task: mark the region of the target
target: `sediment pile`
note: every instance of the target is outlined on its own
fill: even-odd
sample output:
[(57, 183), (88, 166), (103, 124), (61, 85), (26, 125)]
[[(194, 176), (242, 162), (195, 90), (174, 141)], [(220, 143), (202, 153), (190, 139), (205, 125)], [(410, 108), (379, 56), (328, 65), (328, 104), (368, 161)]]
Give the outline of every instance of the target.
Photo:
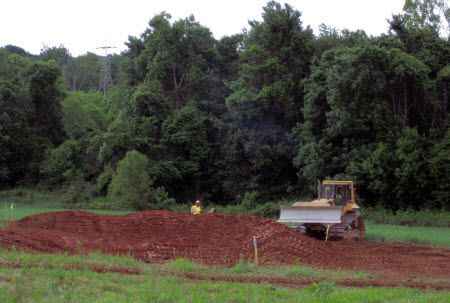
[(205, 264), (231, 265), (243, 259), (252, 261), (254, 252), (252, 242), (253, 236), (258, 240), (259, 260), (262, 264), (289, 264), (298, 263), (330, 268), (361, 269), (402, 276), (428, 276), (450, 278), (450, 249), (444, 249), (411, 245), (345, 241), (326, 242), (308, 237), (272, 220), (253, 216), (239, 215), (208, 214), (199, 216), (165, 211), (145, 211), (122, 216), (106, 216), (78, 211), (65, 211), (34, 215), (15, 222), (0, 232), (0, 247), (24, 249), (45, 252), (58, 252), (81, 253), (99, 251), (109, 254), (130, 255), (147, 262), (162, 262), (179, 257), (183, 257)]

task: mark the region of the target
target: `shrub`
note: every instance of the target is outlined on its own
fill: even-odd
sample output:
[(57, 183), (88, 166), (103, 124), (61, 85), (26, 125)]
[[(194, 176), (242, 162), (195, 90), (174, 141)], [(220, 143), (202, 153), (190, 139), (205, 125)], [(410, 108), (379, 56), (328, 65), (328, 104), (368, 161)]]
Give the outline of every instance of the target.
[(250, 213), (258, 216), (270, 218), (276, 218), (279, 216), (280, 206), (278, 203), (268, 202), (263, 204), (259, 205), (253, 210)]
[(131, 208), (142, 209), (149, 203), (152, 192), (151, 187), (153, 183), (147, 172), (148, 160), (146, 156), (134, 150), (127, 153), (123, 159), (118, 164), (116, 172), (113, 177), (107, 194), (115, 201), (125, 208)]
[(77, 178), (74, 180), (72, 180), (65, 190), (62, 197), (62, 201), (66, 206), (71, 207), (84, 207), (88, 205), (95, 195), (95, 187), (90, 183), (85, 181), (81, 178)]
[(108, 191), (108, 195), (119, 208), (132, 208), (140, 210), (147, 209), (166, 209), (171, 207), (176, 201), (170, 198), (164, 188), (160, 187), (155, 189), (153, 186), (153, 181), (150, 177), (147, 171), (149, 162), (146, 156), (136, 151), (130, 151), (125, 156), (118, 164), (116, 172), (113, 176)]
[(256, 265), (246, 260), (242, 259), (240, 259), (238, 263), (237, 263), (232, 267), (230, 269), (231, 272), (237, 274), (242, 274), (251, 273), (255, 271), (256, 271), (257, 267)]
[(99, 176), (97, 179), (96, 188), (97, 193), (103, 195), (107, 194), (107, 190), (109, 185), (111, 182), (114, 172), (110, 165), (106, 166), (104, 170)]
[(154, 191), (151, 198), (152, 198), (148, 206), (146, 207), (153, 209), (172, 209), (175, 205), (176, 202), (175, 199), (169, 197), (168, 193), (165, 191), (164, 187), (159, 187), (154, 190)]
[(259, 195), (257, 191), (252, 191), (250, 192), (246, 192), (243, 197), (240, 204), (241, 204), (241, 206), (247, 210), (254, 210), (257, 205), (257, 201), (258, 195)]
[(40, 170), (43, 175), (48, 178), (51, 183), (60, 183), (65, 181), (69, 181), (76, 178), (80, 173), (78, 168), (81, 166), (81, 146), (79, 142), (75, 140), (67, 140), (56, 148), (53, 149), (48, 152), (46, 159), (41, 166)]

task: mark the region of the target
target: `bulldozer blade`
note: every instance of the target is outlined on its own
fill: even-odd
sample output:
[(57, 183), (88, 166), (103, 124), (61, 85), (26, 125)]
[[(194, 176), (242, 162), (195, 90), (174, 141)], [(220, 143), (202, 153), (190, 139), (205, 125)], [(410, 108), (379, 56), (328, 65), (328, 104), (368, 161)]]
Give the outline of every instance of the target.
[(307, 223), (328, 224), (334, 224), (341, 223), (342, 207), (288, 207), (286, 208), (281, 208), (280, 213), (280, 217), (278, 222), (282, 223), (291, 224), (303, 224)]

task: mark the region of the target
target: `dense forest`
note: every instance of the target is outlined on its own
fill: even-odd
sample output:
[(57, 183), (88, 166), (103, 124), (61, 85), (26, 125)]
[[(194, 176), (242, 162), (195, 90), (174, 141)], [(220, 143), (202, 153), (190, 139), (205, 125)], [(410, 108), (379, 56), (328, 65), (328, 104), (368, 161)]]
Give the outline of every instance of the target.
[(317, 181), (326, 178), (352, 179), (356, 182), (362, 204), (369, 206), (379, 205), (393, 209), (450, 208), (450, 132), (449, 123), (450, 75), (450, 11), (445, 0), (406, 0), (403, 13), (390, 17), (388, 33), (371, 37), (363, 31), (338, 30), (322, 23), (318, 34), (302, 23), (301, 12), (289, 5), (267, 2), (260, 21), (249, 21), (248, 30), (218, 40), (192, 16), (177, 21), (165, 12), (153, 17), (142, 35), (128, 39), (124, 53), (102, 57), (92, 53), (74, 57), (64, 46), (44, 48), (39, 55), (32, 55), (20, 47), (8, 45), (0, 49), (0, 185), (3, 189), (18, 186), (38, 186), (66, 191), (69, 203), (82, 204), (105, 196), (102, 203), (139, 209), (162, 208), (175, 201), (185, 203), (196, 198), (223, 204), (237, 203), (250, 194), (257, 202), (313, 195)]

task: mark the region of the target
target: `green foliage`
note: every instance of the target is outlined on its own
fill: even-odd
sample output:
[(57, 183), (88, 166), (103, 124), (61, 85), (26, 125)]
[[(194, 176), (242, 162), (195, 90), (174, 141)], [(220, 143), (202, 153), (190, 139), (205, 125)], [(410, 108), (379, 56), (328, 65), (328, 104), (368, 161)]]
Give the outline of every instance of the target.
[(114, 170), (110, 167), (112, 166), (106, 166), (103, 172), (98, 176), (96, 186), (96, 191), (101, 194), (105, 194), (107, 193), (107, 189), (109, 185), (110, 184), (114, 174)]
[(438, 207), (444, 208), (450, 211), (450, 128), (446, 135), (442, 140), (442, 141), (433, 146), (431, 152), (430, 163), (430, 167), (432, 179), (433, 184), (431, 193), (434, 204), (433, 206)]
[(177, 111), (173, 112), (173, 114), (166, 119), (162, 127), (162, 136), (161, 141), (166, 151), (166, 156), (172, 160), (169, 165), (173, 168), (162, 172), (167, 173), (171, 173), (171, 175), (157, 176), (167, 181), (167, 185), (171, 190), (177, 189), (179, 193), (185, 192), (193, 186), (201, 185), (200, 180), (205, 178), (205, 170), (207, 167), (207, 162), (210, 151), (210, 145), (208, 141), (208, 128), (207, 119), (202, 112), (192, 105), (188, 105)]
[(226, 161), (225, 189), (234, 199), (243, 192), (258, 190), (264, 196), (273, 196), (286, 194), (287, 190), (295, 185), (295, 170), (292, 164), (293, 143), (289, 135), (291, 127), (300, 119), (303, 97), (303, 80), (308, 75), (313, 53), (313, 37), (310, 29), (304, 29), (300, 18), (301, 13), (288, 5), (284, 5), (271, 1), (263, 9), (262, 21), (251, 21), (249, 33), (243, 39), (243, 50), (240, 55), (238, 78), (230, 84), (231, 94), (226, 98), (231, 120), (224, 152)]
[(146, 156), (136, 151), (130, 151), (125, 156), (118, 164), (116, 171), (112, 179), (108, 192), (109, 197), (124, 208), (130, 208), (143, 209), (151, 200), (153, 182), (150, 178), (147, 172), (148, 166), (148, 160)]
[[(449, 13), (448, 5), (440, 0), (407, 0), (402, 14), (391, 17), (389, 33), (370, 37), (363, 31), (338, 30), (331, 25), (321, 24), (317, 37), (302, 21), (301, 12), (289, 5), (271, 1), (264, 6), (260, 21), (250, 21), (248, 29), (238, 34), (216, 40), (208, 28), (197, 22), (193, 16), (176, 20), (164, 12), (153, 17), (142, 35), (130, 38), (123, 54), (104, 57), (89, 53), (74, 58), (63, 45), (44, 48), (37, 57), (16, 46), (8, 45), (0, 49), (0, 183), (2, 187), (39, 183), (63, 186), (72, 205), (94, 199), (97, 207), (174, 208), (170, 195), (183, 202), (198, 198), (229, 205), (228, 211), (277, 216), (277, 205), (273, 203), (256, 203), (256, 199), (266, 201), (312, 194), (317, 181), (326, 178), (347, 178), (356, 181), (361, 203), (365, 206), (382, 205), (390, 209), (449, 208), (448, 127), (450, 81), (449, 70), (450, 46), (445, 36)], [(131, 201), (111, 199), (112, 178), (118, 180), (119, 164), (133, 149), (146, 156), (146, 167), (132, 169), (144, 185), (131, 195), (121, 191), (132, 183), (122, 179), (117, 195), (132, 196)], [(109, 68), (111, 79), (104, 73)]]
[(210, 72), (211, 66), (215, 56), (214, 47), (214, 40), (210, 31), (195, 21), (193, 16), (170, 23), (171, 16), (165, 13), (161, 13), (150, 20), (148, 29), (141, 39), (131, 37), (128, 45), (130, 49), (127, 55), (130, 59), (127, 67), (129, 83), (136, 84), (144, 81), (149, 82), (155, 81), (159, 83), (168, 97), (171, 107), (180, 108), (191, 99), (206, 94), (204, 82)]
[(439, 71), (438, 78), (440, 80), (445, 80), (450, 81), (450, 65), (447, 65)]
[(175, 201), (169, 197), (163, 188), (153, 188), (153, 181), (147, 172), (149, 164), (148, 160), (146, 156), (136, 151), (130, 151), (125, 156), (118, 164), (117, 168), (108, 189), (108, 195), (118, 207), (128, 209), (152, 209), (169, 208)]
[(71, 208), (80, 208), (78, 207), (86, 208), (95, 196), (95, 186), (91, 183), (84, 181), (81, 177), (73, 177), (68, 185), (64, 188), (64, 192), (62, 196), (62, 201), (66, 207)]
[(79, 142), (75, 140), (66, 140), (65, 142), (56, 148), (49, 150), (46, 160), (43, 163), (41, 167), (41, 173), (50, 180), (54, 183), (59, 183), (74, 178), (81, 173), (80, 169), (82, 166), (81, 160), (82, 162), (81, 156), (82, 150)]
[(243, 197), (240, 203), (241, 206), (248, 210), (252, 210), (253, 209), (257, 206), (258, 192), (254, 191), (250, 192), (246, 192)]
[(427, 197), (422, 195), (427, 192), (427, 179), (428, 175), (427, 168), (427, 164), (425, 160), (427, 156), (424, 151), (424, 145), (423, 140), (419, 135), (415, 129), (405, 129), (397, 142), (396, 146), (395, 155), (399, 163), (395, 170), (395, 176), (397, 197), (399, 206), (403, 208), (412, 207), (417, 209), (421, 207), (423, 202)]
[(419, 28), (429, 28), (438, 34), (442, 29), (442, 34), (446, 34), (450, 36), (450, 8), (445, 0), (406, 0), (404, 6), (404, 21), (408, 28), (416, 29)]
[(64, 137), (64, 133), (61, 123), (61, 110), (60, 103), (63, 93), (59, 83), (60, 72), (53, 63), (31, 63), (30, 59), (22, 57), (16, 54), (11, 54), (2, 50), (0, 54), (0, 104), (1, 108), (0, 117), (0, 178), (3, 184), (12, 184), (24, 178), (32, 179), (38, 175), (39, 163), (44, 159), (45, 149), (52, 145), (61, 143)]
[(171, 199), (168, 193), (167, 193), (164, 187), (159, 187), (154, 190), (152, 198), (151, 204), (147, 206), (147, 208), (156, 209), (171, 209), (175, 206), (176, 200), (172, 198)]
[(79, 56), (75, 58), (71, 58), (62, 68), (64, 72), (64, 76), (66, 84), (69, 89), (73, 91), (77, 91), (77, 90), (86, 92), (93, 91), (100, 89), (100, 80), (103, 75), (101, 73), (101, 69), (104, 59), (92, 53), (89, 52), (84, 55)]
[(32, 116), (32, 125), (38, 135), (49, 140), (53, 144), (57, 144), (61, 143), (65, 136), (62, 121), (62, 113), (61, 102), (64, 96), (64, 93), (61, 89), (60, 79), (61, 73), (57, 66), (51, 61), (48, 63), (34, 63), (30, 68), (29, 74), (30, 80), (30, 96), (31, 96), (34, 108), (34, 113)]
[(166, 264), (167, 267), (172, 270), (182, 272), (197, 272), (203, 269), (202, 268), (199, 264), (197, 264), (189, 260), (181, 258), (178, 258)]
[(428, 172), (426, 140), (421, 135), (431, 127), (430, 115), (426, 115), (425, 108), (438, 111), (424, 95), (427, 88), (429, 69), (418, 59), (398, 49), (387, 49), (371, 46), (336, 49), (324, 53), (318, 65), (313, 68), (312, 74), (306, 85), (305, 113), (305, 122), (294, 132), (298, 137), (299, 147), (295, 163), (299, 167), (301, 176), (310, 182), (310, 189), (314, 188), (314, 180), (337, 176), (354, 179), (361, 186), (357, 189), (366, 204), (384, 203), (390, 208), (422, 207), (427, 200)]
[(250, 262), (242, 259), (232, 267), (230, 269), (231, 272), (237, 274), (246, 274), (254, 272), (257, 270), (257, 266), (253, 263)]
[(78, 139), (89, 136), (96, 133), (105, 132), (107, 125), (107, 106), (101, 94), (92, 92), (88, 93), (80, 92), (69, 93), (63, 101), (62, 106), (64, 116), (63, 117), (64, 128), (69, 138)]
[(371, 222), (379, 224), (404, 225), (409, 226), (441, 227), (450, 227), (450, 213), (447, 211), (438, 209), (434, 210), (427, 210), (415, 211), (411, 209), (394, 211), (380, 207), (370, 208), (363, 208), (363, 217)]

